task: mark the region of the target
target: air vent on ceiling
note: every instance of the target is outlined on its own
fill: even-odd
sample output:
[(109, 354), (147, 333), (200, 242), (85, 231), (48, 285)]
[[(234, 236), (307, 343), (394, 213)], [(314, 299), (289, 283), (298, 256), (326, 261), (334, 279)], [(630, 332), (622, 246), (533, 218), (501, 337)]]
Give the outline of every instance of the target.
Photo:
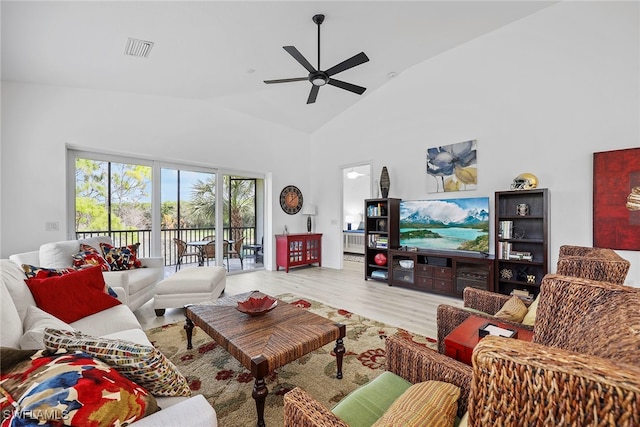
[(128, 55), (145, 58), (149, 56), (150, 51), (154, 44), (153, 42), (131, 38), (129, 38), (126, 44), (124, 52), (127, 56)]

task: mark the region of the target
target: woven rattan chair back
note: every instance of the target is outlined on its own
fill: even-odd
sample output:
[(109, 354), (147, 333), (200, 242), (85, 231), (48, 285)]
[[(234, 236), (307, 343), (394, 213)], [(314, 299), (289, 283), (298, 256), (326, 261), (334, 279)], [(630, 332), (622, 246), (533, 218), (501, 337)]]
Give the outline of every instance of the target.
[(630, 262), (620, 256), (612, 249), (564, 245), (560, 247), (556, 273), (558, 274), (614, 283), (622, 285), (625, 281), (627, 275), (630, 268)]
[(534, 342), (554, 347), (637, 365), (640, 364), (640, 289), (631, 287), (579, 278), (549, 274), (543, 278), (539, 303), (534, 328)]

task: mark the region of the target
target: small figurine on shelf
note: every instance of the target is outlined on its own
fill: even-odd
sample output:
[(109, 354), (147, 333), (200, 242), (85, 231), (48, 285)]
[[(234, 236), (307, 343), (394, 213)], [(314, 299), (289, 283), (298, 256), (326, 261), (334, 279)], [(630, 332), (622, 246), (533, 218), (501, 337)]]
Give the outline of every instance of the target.
[(517, 275), (517, 279), (524, 282), (527, 281), (528, 272), (528, 268), (526, 266), (519, 269)]

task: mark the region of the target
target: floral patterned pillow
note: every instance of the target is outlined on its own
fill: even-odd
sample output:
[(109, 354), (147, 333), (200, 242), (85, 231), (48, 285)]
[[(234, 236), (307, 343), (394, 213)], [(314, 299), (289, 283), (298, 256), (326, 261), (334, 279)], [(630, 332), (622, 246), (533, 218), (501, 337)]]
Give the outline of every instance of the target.
[(146, 346), (123, 340), (94, 337), (80, 332), (46, 328), (43, 341), (46, 348), (50, 350), (66, 349), (68, 351), (81, 351), (99, 358), (115, 368), (123, 375), (142, 386), (155, 396), (191, 396), (191, 392), (188, 382), (171, 361), (153, 346)]
[(84, 268), (88, 266), (100, 265), (103, 271), (110, 271), (109, 265), (105, 259), (99, 251), (91, 246), (85, 244), (81, 244), (79, 252), (73, 256), (73, 266), (79, 268)]
[(54, 354), (39, 352), (30, 359), (20, 362), (9, 371), (2, 374), (0, 381), (3, 392), (0, 396), (0, 407), (3, 418), (2, 425), (36, 425), (115, 426), (126, 425), (153, 413), (158, 410), (156, 399), (147, 390), (128, 379), (104, 362), (80, 351), (67, 353), (63, 350)]
[(141, 262), (137, 257), (137, 252), (139, 247), (139, 243), (122, 247), (115, 247), (106, 243), (100, 243), (100, 246), (104, 255), (104, 258), (112, 271), (128, 270), (142, 267)]

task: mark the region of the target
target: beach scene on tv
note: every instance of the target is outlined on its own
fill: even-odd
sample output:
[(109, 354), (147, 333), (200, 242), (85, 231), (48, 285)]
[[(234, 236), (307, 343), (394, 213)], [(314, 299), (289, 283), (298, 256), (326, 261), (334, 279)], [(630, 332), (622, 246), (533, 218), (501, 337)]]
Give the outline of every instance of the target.
[(441, 250), (462, 250), (489, 253), (489, 198), (484, 196), (479, 198), (468, 198), (402, 201), (400, 207), (400, 245), (410, 248)]

